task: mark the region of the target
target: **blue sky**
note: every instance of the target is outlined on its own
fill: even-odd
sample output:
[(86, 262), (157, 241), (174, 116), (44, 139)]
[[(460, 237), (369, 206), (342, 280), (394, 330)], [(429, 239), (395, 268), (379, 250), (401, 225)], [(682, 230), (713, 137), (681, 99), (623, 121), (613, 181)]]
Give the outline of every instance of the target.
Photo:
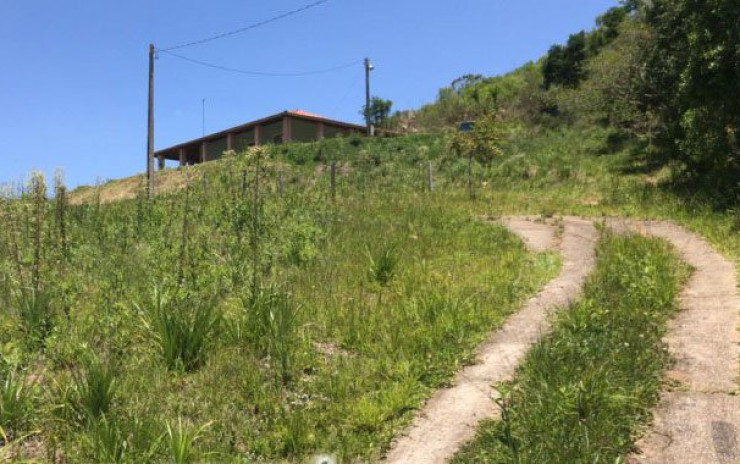
[[(237, 68), (271, 72), (299, 72), (325, 69), (357, 60), (357, 66), (327, 74), (297, 78), (257, 77), (226, 73), (194, 65), (161, 53), (156, 63), (155, 145), (157, 149), (202, 135), (202, 100), (206, 98), (206, 126), (208, 133), (289, 109), (302, 109), (337, 119), (360, 122), (359, 110), (364, 101), (362, 58), (368, 56), (374, 61), (373, 94), (394, 101), (394, 109), (412, 109), (435, 99), (437, 90), (464, 73), (501, 74), (542, 55), (554, 43), (566, 41), (568, 34), (593, 27), (595, 16), (617, 4), (615, 0), (331, 0), (325, 4), (273, 24), (210, 43), (181, 49), (178, 53), (191, 58)], [(57, 0), (0, 2), (0, 109), (0, 133), (2, 160), (0, 183), (21, 180), (31, 169), (51, 173), (59, 167), (71, 186), (132, 175), (145, 169), (146, 149), (147, 48), (150, 41), (163, 48), (232, 30), (308, 4), (313, 0), (201, 0), (157, 1), (149, 0), (61, 2)]]

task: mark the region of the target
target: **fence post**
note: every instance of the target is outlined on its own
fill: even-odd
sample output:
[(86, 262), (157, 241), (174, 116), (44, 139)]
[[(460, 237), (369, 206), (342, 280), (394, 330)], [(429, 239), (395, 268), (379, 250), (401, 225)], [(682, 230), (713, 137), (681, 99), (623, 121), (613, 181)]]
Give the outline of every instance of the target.
[(429, 192), (433, 192), (434, 190), (433, 166), (432, 161), (428, 161), (428, 188)]
[(471, 200), (475, 200), (475, 192), (473, 178), (473, 159), (472, 155), (469, 159), (468, 174), (469, 192), (470, 198)]
[(336, 175), (337, 165), (336, 161), (332, 161), (331, 166), (331, 174), (330, 178), (331, 188), (331, 194), (333, 200), (336, 196)]

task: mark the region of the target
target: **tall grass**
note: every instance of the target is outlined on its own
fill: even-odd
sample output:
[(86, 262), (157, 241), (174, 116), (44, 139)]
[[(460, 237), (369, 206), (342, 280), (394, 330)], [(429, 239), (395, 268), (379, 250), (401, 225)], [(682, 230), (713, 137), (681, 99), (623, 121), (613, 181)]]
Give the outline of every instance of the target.
[(21, 431), (27, 426), (31, 417), (33, 406), (32, 401), (32, 392), (30, 388), (26, 386), (27, 377), (12, 370), (4, 374), (0, 372), (0, 426), (3, 430), (16, 433)]
[(162, 462), (162, 457), (164, 453), (163, 444), (167, 433), (160, 424), (134, 417), (108, 416), (102, 415), (98, 419), (88, 421), (82, 445), (85, 452), (85, 460), (103, 463), (123, 463), (140, 464)]
[(369, 269), (370, 277), (373, 281), (382, 287), (387, 287), (391, 282), (396, 274), (399, 258), (398, 253), (395, 246), (391, 245), (383, 248), (374, 256), (368, 251), (367, 253), (370, 263)]
[(125, 462), (127, 457), (127, 442), (123, 432), (114, 421), (109, 421), (104, 415), (95, 420), (92, 420), (88, 423), (89, 447), (91, 451), (91, 457), (95, 462), (108, 463), (118, 463)]
[(251, 294), (241, 299), (246, 311), (245, 315), (249, 336), (254, 346), (258, 347), (261, 351), (272, 358), (276, 364), (277, 374), (283, 384), (287, 384), (291, 378), (295, 351), (298, 344), (298, 318), (300, 307), (284, 289), (276, 285), (269, 285), (259, 289), (255, 298)]
[[(620, 174), (626, 155), (591, 156), (599, 151), (598, 129), (583, 134), (574, 131), (513, 138), (509, 153), (489, 166), (473, 165), (477, 202), (468, 201), (468, 163), (444, 160), (444, 137), (430, 135), (380, 139), (326, 140), (316, 144), (275, 146), (261, 162), (255, 183), (255, 160), (238, 155), (216, 162), (158, 174), (158, 180), (173, 187), (148, 202), (142, 197), (108, 203), (117, 187), (141, 184), (136, 178), (88, 189), (89, 204), (75, 204), (83, 189), (45, 201), (31, 189), (0, 202), (5, 228), (0, 228), (0, 263), (3, 305), (12, 311), (0, 311), (0, 361), (43, 374), (38, 381), (45, 392), (27, 418), (48, 446), (48, 461), (58, 453), (71, 462), (109, 459), (136, 462), (169, 459), (166, 425), (214, 423), (200, 433), (197, 448), (225, 460), (300, 461), (319, 452), (335, 455), (342, 462), (373, 461), (434, 389), (442, 386), (470, 358), (477, 344), (558, 270), (559, 260), (552, 254), (532, 255), (505, 229), (481, 223), (476, 216), (523, 212), (674, 215), (706, 231), (713, 242), (740, 255), (740, 239), (728, 233), (729, 221), (709, 210), (683, 204), (654, 187), (643, 191), (635, 176)], [(87, 376), (83, 355), (92, 352), (109, 361), (115, 375), (115, 392), (106, 411), (83, 424), (78, 418), (54, 414), (74, 391), (70, 373)], [(418, 165), (431, 159), (435, 164), (434, 196), (426, 190), (427, 174)], [(26, 316), (20, 315), (14, 296), (33, 287), (37, 268), (39, 292), (26, 292)], [(326, 163), (337, 160), (336, 201), (329, 201), (330, 181)], [(93, 391), (106, 391), (105, 382), (89, 382)], [(282, 197), (276, 189), (277, 172), (283, 172)], [(196, 179), (187, 190), (177, 190), (188, 177)], [(153, 283), (169, 291), (153, 295)], [(614, 172), (620, 176), (619, 184), (607, 180)], [(141, 311), (131, 311), (135, 300)]]

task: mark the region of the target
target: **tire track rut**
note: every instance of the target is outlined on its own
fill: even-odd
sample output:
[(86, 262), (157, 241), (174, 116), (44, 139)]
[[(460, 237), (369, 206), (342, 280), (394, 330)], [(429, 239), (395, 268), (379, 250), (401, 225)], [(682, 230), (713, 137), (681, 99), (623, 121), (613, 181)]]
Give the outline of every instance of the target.
[[(493, 401), (497, 394), (492, 385), (512, 378), (516, 368), (533, 344), (550, 329), (547, 316), (555, 309), (566, 305), (578, 296), (586, 278), (595, 265), (594, 248), (598, 235), (591, 221), (567, 217), (563, 222), (563, 232), (557, 247), (562, 255), (563, 263), (560, 274), (518, 312), (509, 317), (506, 322), (478, 351), (478, 363), (465, 368), (456, 376), (452, 387), (438, 391), (419, 412), (410, 428), (394, 442), (386, 458), (387, 463), (434, 464), (448, 462), (463, 444), (474, 437), (479, 423), (483, 420), (497, 417), (499, 412)], [(531, 249), (539, 251), (556, 247), (556, 228), (528, 218), (512, 218), (504, 221), (505, 225), (524, 240)]]

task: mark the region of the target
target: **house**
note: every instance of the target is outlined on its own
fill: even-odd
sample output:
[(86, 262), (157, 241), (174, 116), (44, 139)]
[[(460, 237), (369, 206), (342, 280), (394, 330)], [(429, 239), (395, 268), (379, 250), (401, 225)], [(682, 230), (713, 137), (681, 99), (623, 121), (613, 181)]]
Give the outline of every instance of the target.
[(158, 160), (160, 169), (164, 168), (165, 160), (179, 161), (180, 166), (190, 165), (219, 159), (225, 151), (234, 150), (238, 152), (255, 145), (288, 143), (289, 142), (310, 142), (329, 137), (345, 136), (355, 133), (366, 134), (366, 127), (349, 123), (329, 119), (304, 111), (294, 110), (284, 112), (209, 135), (161, 150), (155, 152), (155, 156)]

